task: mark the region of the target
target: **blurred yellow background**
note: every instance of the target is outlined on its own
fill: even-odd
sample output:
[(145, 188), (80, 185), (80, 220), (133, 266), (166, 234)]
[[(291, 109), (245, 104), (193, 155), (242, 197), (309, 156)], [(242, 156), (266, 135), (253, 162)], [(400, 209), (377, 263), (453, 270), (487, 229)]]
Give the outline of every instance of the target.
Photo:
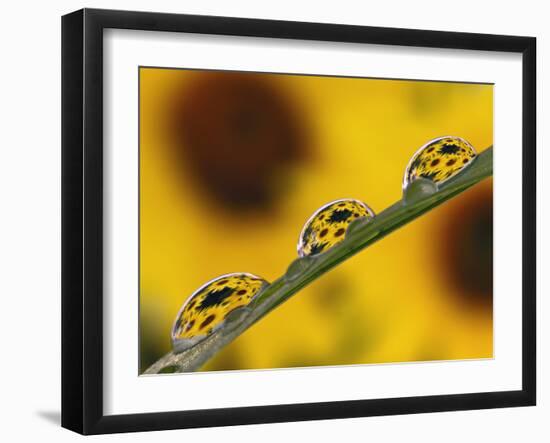
[[(140, 68), (140, 366), (142, 370), (170, 350), (170, 328), (181, 305), (194, 290), (216, 276), (231, 272), (250, 272), (273, 282), (297, 256), (296, 246), (303, 223), (321, 205), (338, 198), (357, 198), (379, 212), (401, 198), (404, 168), (417, 149), (431, 139), (447, 134), (465, 138), (480, 152), (493, 144), (493, 85), (391, 80)], [(492, 181), (488, 179), (373, 245), (314, 282), (259, 322), (212, 359), (202, 370), (220, 370), (482, 358), (493, 357), (492, 310)]]

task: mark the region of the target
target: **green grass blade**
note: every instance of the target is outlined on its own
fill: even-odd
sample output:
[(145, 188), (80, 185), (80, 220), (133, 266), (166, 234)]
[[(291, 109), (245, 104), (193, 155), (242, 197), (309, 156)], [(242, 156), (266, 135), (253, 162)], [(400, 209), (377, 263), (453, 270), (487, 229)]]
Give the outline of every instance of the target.
[(493, 174), (493, 151), (492, 146), (480, 154), (474, 162), (453, 178), (441, 184), (438, 188), (426, 180), (417, 180), (406, 192), (403, 199), (395, 203), (367, 222), (363, 219), (356, 220), (348, 229), (344, 241), (318, 256), (299, 258), (291, 263), (285, 274), (264, 289), (249, 306), (233, 313), (223, 327), (192, 348), (178, 354), (168, 353), (146, 370), (143, 374), (157, 374), (167, 367), (174, 367), (175, 372), (189, 372), (197, 370), (220, 350), (253, 325), (272, 310), (295, 294), (301, 289), (340, 263), (404, 225)]

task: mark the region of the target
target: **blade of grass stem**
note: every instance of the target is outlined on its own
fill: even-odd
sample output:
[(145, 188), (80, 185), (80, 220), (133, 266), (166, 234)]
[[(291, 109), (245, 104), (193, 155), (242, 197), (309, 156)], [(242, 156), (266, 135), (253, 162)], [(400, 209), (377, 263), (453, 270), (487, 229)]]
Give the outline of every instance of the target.
[(360, 219), (354, 227), (348, 230), (344, 241), (318, 256), (300, 258), (291, 263), (286, 273), (264, 289), (247, 308), (227, 319), (225, 325), (207, 338), (190, 349), (177, 354), (171, 352), (162, 357), (147, 369), (143, 374), (158, 374), (164, 367), (175, 366), (178, 372), (189, 372), (196, 371), (218, 352), (275, 308), (287, 300), (307, 285), (342, 262), (404, 225), (419, 217), (428, 211), (492, 175), (493, 165), (493, 150), (491, 146), (480, 154), (474, 162), (459, 174), (442, 184), (431, 192), (420, 192), (413, 198), (404, 198), (385, 209), (367, 223), (361, 223)]

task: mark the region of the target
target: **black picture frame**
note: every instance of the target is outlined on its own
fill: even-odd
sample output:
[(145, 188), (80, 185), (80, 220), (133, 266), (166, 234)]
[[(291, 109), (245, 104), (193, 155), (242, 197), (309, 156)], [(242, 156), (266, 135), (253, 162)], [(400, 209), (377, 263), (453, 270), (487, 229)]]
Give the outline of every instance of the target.
[[(403, 29), (173, 14), (83, 9), (64, 16), (62, 20), (62, 426), (83, 434), (94, 434), (293, 421), (524, 406), (536, 405), (536, 123), (536, 38), (525, 37)], [(491, 392), (315, 403), (119, 415), (103, 415), (103, 300), (102, 296), (103, 260), (103, 88), (103, 31), (108, 28), (293, 39), (506, 52), (522, 54), (523, 74), (522, 121), (523, 242), (522, 273), (522, 389), (517, 391)]]

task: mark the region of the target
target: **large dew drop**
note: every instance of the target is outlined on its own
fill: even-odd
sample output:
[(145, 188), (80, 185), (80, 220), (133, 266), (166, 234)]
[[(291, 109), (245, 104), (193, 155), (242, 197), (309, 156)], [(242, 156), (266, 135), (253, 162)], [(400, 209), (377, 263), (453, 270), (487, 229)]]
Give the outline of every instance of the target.
[(184, 351), (196, 345), (225, 324), (232, 312), (246, 313), (245, 309), (260, 291), (269, 284), (266, 280), (249, 273), (233, 273), (220, 276), (208, 282), (195, 291), (191, 296), (186, 299), (177, 315), (171, 331), (171, 336), (173, 351), (177, 353)]
[(459, 137), (453, 136), (445, 136), (431, 140), (423, 146), (414, 154), (406, 168), (403, 183), (404, 191), (412, 183), (419, 178), (423, 178), (431, 181), (438, 185), (453, 177), (470, 165), (475, 160), (477, 153), (471, 144)]
[(362, 217), (370, 219), (375, 216), (374, 212), (364, 203), (358, 200), (352, 199), (342, 199), (328, 203), (316, 211), (306, 222), (301, 232), (298, 243), (298, 253), (300, 257), (310, 256), (314, 256), (322, 253), (344, 240), (348, 226), (355, 220)]

